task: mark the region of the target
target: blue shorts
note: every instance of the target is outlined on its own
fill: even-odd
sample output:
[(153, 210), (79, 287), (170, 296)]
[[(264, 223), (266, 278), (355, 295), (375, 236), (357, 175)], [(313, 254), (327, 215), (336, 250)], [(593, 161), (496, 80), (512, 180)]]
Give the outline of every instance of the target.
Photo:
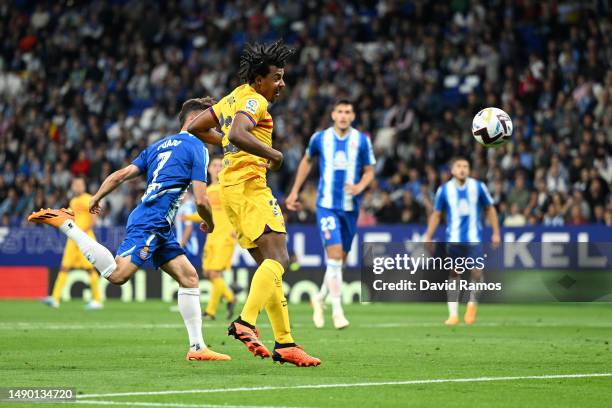
[[(445, 255), (456, 260), (459, 258), (470, 258), (475, 261), (478, 258), (486, 258), (485, 252), (485, 246), (480, 243), (446, 243)], [(454, 271), (458, 274), (460, 274), (464, 272)], [(464, 268), (470, 270), (472, 268)], [(473, 261), (469, 262), (473, 264)]]
[(317, 206), (317, 221), (319, 228), (322, 242), (324, 247), (337, 244), (342, 244), (343, 252), (349, 253), (353, 239), (356, 232), (357, 220), (359, 211), (346, 211), (333, 209), (329, 209)]
[(126, 236), (117, 251), (117, 256), (125, 257), (131, 255), (131, 262), (136, 265), (140, 266), (150, 259), (154, 267), (158, 268), (167, 262), (185, 253), (177, 241), (173, 230), (170, 226), (156, 229), (157, 230), (147, 230), (141, 227), (131, 227), (128, 225), (126, 232)]

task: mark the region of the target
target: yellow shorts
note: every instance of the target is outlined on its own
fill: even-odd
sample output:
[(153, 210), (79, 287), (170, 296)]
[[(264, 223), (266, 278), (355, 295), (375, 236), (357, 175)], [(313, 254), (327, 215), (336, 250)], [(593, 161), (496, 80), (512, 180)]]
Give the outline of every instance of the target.
[(219, 242), (208, 238), (205, 244), (202, 257), (202, 265), (204, 270), (209, 270), (224, 271), (230, 269), (233, 255), (236, 244), (236, 239), (225, 239)]
[(243, 248), (250, 249), (258, 246), (254, 243), (261, 235), (270, 230), (281, 233), (286, 233), (284, 219), (280, 207), (266, 183), (265, 179), (259, 177), (251, 179), (239, 184), (230, 186), (222, 186), (221, 190), (223, 206), (230, 221), (236, 231), (239, 244)]
[[(80, 251), (74, 240), (68, 239), (66, 244), (61, 262), (61, 267), (65, 269), (82, 269), (86, 270), (95, 268), (93, 266)], [(95, 239), (95, 236), (91, 230), (87, 234), (91, 237)]]

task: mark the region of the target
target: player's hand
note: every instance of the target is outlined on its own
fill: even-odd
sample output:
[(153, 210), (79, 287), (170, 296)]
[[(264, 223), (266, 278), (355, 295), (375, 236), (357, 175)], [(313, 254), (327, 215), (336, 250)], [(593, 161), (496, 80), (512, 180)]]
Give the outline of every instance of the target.
[(498, 248), (501, 242), (501, 238), (499, 233), (494, 233), (491, 239), (493, 249), (494, 248)]
[(269, 166), (268, 168), (272, 171), (278, 171), (282, 166), (284, 159), (284, 158), (283, 154), (279, 151), (277, 151), (277, 158), (269, 160)]
[(212, 233), (214, 229), (214, 224), (209, 225), (205, 222), (204, 221), (200, 223), (200, 230), (205, 233)]
[(102, 209), (100, 205), (100, 201), (96, 196), (92, 196), (89, 203), (89, 212), (92, 214), (97, 214), (97, 215), (101, 214), (102, 210)]
[(353, 196), (355, 196), (359, 195), (362, 191), (359, 185), (351, 184), (345, 184), (344, 189), (345, 192), (350, 194)]
[(286, 197), (285, 203), (288, 210), (293, 211), (297, 211), (301, 210), (302, 206), (302, 205), (299, 201), (298, 194), (293, 192), (291, 192), (287, 198)]

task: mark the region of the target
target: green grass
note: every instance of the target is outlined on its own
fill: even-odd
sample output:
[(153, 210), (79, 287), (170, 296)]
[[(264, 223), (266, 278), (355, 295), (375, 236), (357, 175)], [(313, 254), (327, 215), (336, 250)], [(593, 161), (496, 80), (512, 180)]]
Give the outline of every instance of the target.
[[(313, 329), (309, 309), (306, 305), (290, 306), (295, 337), (309, 352), (324, 360), (319, 368), (300, 368), (251, 357), (241, 344), (225, 335), (225, 322), (205, 323), (205, 339), (214, 350), (230, 354), (232, 362), (186, 362), (184, 358), (187, 346), (186, 333), (178, 313), (169, 311), (170, 305), (151, 301), (141, 304), (108, 302), (104, 311), (86, 313), (81, 302), (68, 302), (56, 311), (33, 302), (0, 302), (0, 387), (75, 387), (80, 394), (248, 387), (362, 383), (415, 380), (595, 373), (612, 373), (612, 304), (482, 305), (476, 326), (443, 327), (445, 304), (384, 304), (347, 306), (346, 313), (353, 326), (343, 331)], [(609, 406), (612, 396), (612, 377), (593, 378), (525, 379), (484, 382), (454, 382), (326, 388), (100, 397), (86, 399), (106, 401), (128, 405), (133, 402), (201, 406), (232, 405), (302, 407), (439, 406), (551, 406)], [(262, 336), (271, 345), (271, 331), (264, 316), (260, 317)], [(65, 407), (73, 404), (44, 404)]]

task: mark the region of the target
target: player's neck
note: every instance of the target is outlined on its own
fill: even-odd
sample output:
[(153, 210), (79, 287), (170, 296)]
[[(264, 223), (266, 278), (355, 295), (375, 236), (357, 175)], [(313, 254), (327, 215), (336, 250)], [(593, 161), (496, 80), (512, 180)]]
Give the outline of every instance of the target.
[(455, 182), (459, 187), (463, 187), (466, 183), (467, 179), (461, 180), (457, 178), (454, 178)]
[(342, 138), (343, 138), (349, 133), (350, 129), (350, 127), (347, 128), (343, 130), (335, 126), (334, 127), (334, 131), (336, 135)]

